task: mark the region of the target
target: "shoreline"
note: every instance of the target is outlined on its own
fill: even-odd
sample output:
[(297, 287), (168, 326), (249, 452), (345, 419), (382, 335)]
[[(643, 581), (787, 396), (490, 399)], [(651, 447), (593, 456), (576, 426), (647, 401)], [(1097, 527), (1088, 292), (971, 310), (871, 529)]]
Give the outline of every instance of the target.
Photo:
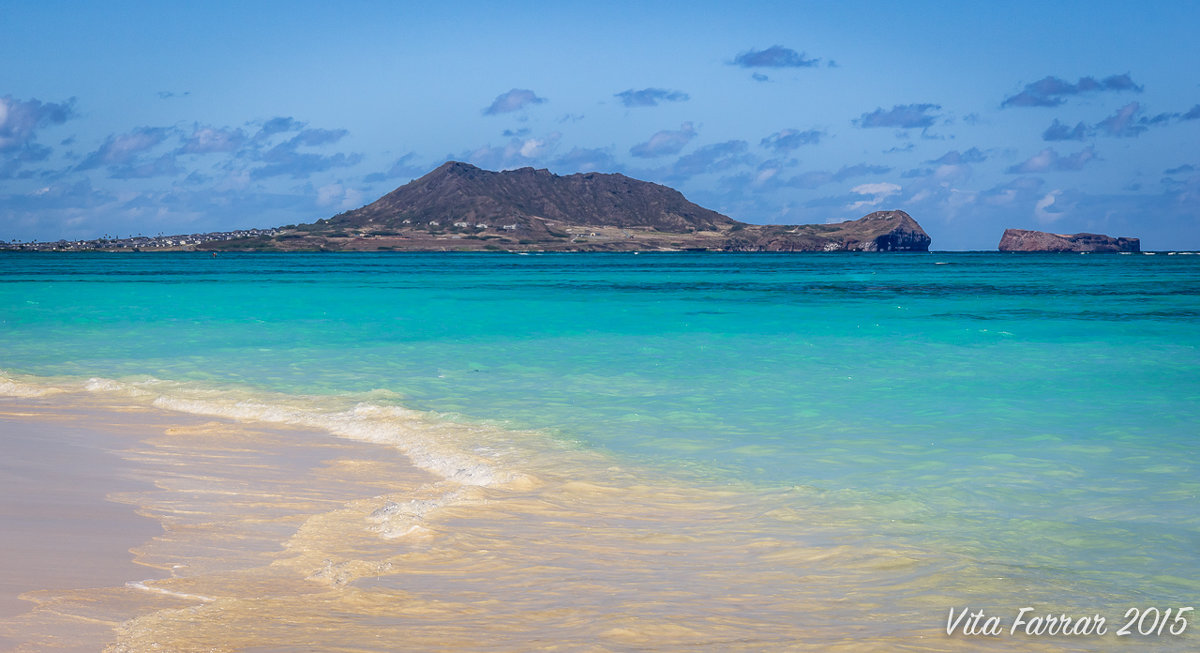
[(0, 547), (6, 554), (0, 564), (0, 650), (98, 651), (113, 646), (128, 623), (165, 611), (205, 605), (220, 597), (187, 589), (190, 576), (222, 576), (270, 564), (309, 518), (382, 491), (410, 489), (431, 479), (394, 449), (279, 424), (256, 424), (177, 412), (119, 400), (69, 393), (37, 397), (0, 396), (0, 440), (7, 452), (0, 466)]
[[(673, 650), (711, 649), (711, 642), (743, 642), (731, 650), (755, 650), (775, 644), (813, 650), (854, 640), (851, 630), (810, 637), (811, 629), (842, 618), (846, 591), (862, 592), (867, 605), (883, 600), (874, 579), (915, 563), (909, 552), (796, 538), (804, 508), (722, 487), (681, 487), (633, 470), (596, 464), (599, 459), (552, 456), (566, 471), (539, 466), (541, 476), (490, 486), (439, 478), (414, 466), (400, 449), (285, 424), (177, 412), (109, 393), (65, 392), (46, 397), (2, 399), (9, 412), (53, 429), (72, 421), (84, 436), (108, 428), (120, 447), (106, 462), (126, 470), (135, 484), (110, 488), (107, 499), (132, 518), (159, 520), (162, 532), (112, 560), (114, 584), (24, 591), (38, 602), (32, 611), (0, 621), (0, 642), (42, 650), (108, 651), (243, 649), (313, 650), (295, 643), (298, 636), (337, 650), (475, 650), (482, 636), (495, 639), (497, 650), (527, 650), (549, 641), (616, 649), (652, 645)], [(890, 628), (872, 629), (868, 639), (896, 642)], [(76, 541), (88, 541), (90, 527), (71, 521)]]
[[(674, 650), (841, 650), (906, 648), (931, 651), (1004, 650), (1013, 642), (944, 636), (945, 608), (989, 601), (997, 611), (1017, 610), (1019, 577), (998, 578), (961, 555), (872, 536), (855, 526), (858, 518), (821, 508), (811, 488), (749, 490), (730, 485), (691, 485), (662, 470), (627, 467), (605, 456), (569, 448), (541, 451), (508, 474), (479, 473), (439, 476), (413, 465), (414, 442), (447, 438), (497, 452), (517, 445), (475, 425), (434, 425), (400, 408), (382, 415), (379, 407), (298, 418), (289, 404), (261, 405), (242, 399), (206, 400), (135, 391), (120, 382), (92, 379), (71, 391), (16, 381), (8, 391), (53, 390), (49, 396), (0, 400), (19, 419), (54, 425), (75, 421), (82, 432), (109, 429), (122, 446), (109, 464), (128, 466), (133, 487), (106, 496), (162, 523), (162, 532), (131, 550), (137, 575), (118, 585), (24, 592), (39, 601), (38, 609), (0, 624), (0, 644), (19, 643), (17, 650), (129, 651), (274, 650), (476, 650), (485, 639), (496, 650), (524, 651), (547, 645)], [(396, 438), (370, 437), (374, 430), (335, 429), (339, 417), (388, 423)], [(1028, 650), (1056, 650), (1027, 640)]]

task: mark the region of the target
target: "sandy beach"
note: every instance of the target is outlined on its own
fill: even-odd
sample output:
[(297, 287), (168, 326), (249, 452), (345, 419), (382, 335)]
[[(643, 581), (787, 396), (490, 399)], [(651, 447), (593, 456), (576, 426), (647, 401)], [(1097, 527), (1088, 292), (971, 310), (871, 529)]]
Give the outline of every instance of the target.
[[(46, 404), (7, 399), (0, 401), (0, 426), (5, 454), (0, 463), (0, 548), (0, 620), (10, 622), (55, 595), (57, 591), (119, 586), (132, 579), (154, 576), (154, 572), (133, 562), (132, 549), (163, 531), (155, 520), (137, 514), (134, 507), (108, 499), (114, 493), (143, 491), (153, 486), (135, 479), (135, 466), (119, 456), (118, 451), (136, 443), (137, 432), (120, 432), (94, 414), (50, 411)], [(111, 626), (88, 619), (64, 620), (58, 642), (73, 641), (82, 650), (94, 650), (110, 636)], [(0, 643), (7, 651), (21, 642), (0, 635)]]
[[(119, 625), (135, 617), (211, 601), (208, 597), (164, 586), (191, 575), (226, 573), (268, 564), (307, 518), (342, 503), (429, 479), (393, 449), (338, 439), (324, 433), (281, 427), (261, 428), (133, 406), (101, 405), (84, 396), (0, 399), (0, 435), (6, 455), (0, 463), (0, 647), (7, 651), (94, 651), (111, 650)], [(384, 487), (361, 479), (395, 479)]]
[(83, 584), (99, 586), (120, 584), (145, 570), (132, 564), (130, 549), (162, 532), (156, 521), (137, 515), (132, 507), (105, 499), (112, 491), (141, 489), (145, 486), (130, 479), (130, 465), (112, 452), (120, 447), (120, 438), (96, 428), (82, 429), (74, 425), (31, 420), (35, 415), (7, 410), (0, 414), (0, 430), (4, 431), (5, 458), (0, 464), (0, 518), (6, 526), (0, 533), (0, 547), (5, 551), (0, 578), (0, 614), (7, 618), (24, 611), (31, 605), (16, 598), (20, 593), (37, 589), (69, 589)]

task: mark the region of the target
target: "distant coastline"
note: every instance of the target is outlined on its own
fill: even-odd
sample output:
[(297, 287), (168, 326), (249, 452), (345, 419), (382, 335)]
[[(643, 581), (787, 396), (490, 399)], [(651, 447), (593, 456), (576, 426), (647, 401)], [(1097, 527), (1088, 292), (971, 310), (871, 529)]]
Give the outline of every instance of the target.
[(148, 236), (141, 235), (122, 238), (116, 237), (85, 240), (69, 240), (17, 242), (0, 242), (0, 251), (34, 251), (51, 252), (94, 251), (193, 251), (202, 250), (206, 245), (248, 238), (272, 237), (281, 231), (276, 228), (185, 234)]

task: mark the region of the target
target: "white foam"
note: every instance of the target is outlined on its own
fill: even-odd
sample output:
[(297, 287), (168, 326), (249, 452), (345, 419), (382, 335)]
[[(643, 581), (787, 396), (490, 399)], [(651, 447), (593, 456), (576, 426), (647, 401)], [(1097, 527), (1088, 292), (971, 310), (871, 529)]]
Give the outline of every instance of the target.
[(4, 396), (20, 398), (34, 398), (54, 395), (66, 392), (66, 390), (56, 387), (26, 383), (18, 381), (6, 376), (0, 376), (0, 395)]
[[(529, 480), (528, 476), (511, 470), (511, 463), (505, 464), (505, 450), (480, 446), (481, 441), (508, 437), (499, 430), (442, 420), (435, 414), (379, 403), (352, 403), (348, 398), (255, 393), (243, 388), (217, 389), (193, 383), (169, 381), (148, 377), (136, 380), (119, 380), (97, 377), (79, 380), (13, 378), (0, 372), (0, 396), (37, 397), (66, 393), (110, 395), (171, 411), (243, 421), (257, 421), (325, 431), (340, 437), (392, 446), (404, 453), (416, 467), (463, 486), (500, 486)], [(368, 394), (373, 399), (386, 401), (392, 399), (386, 391)]]
[(151, 402), (158, 408), (193, 414), (258, 421), (324, 430), (340, 437), (389, 445), (398, 448), (418, 467), (459, 484), (483, 486), (501, 485), (516, 479), (517, 475), (502, 473), (482, 458), (455, 450), (444, 442), (453, 438), (438, 438), (446, 431), (467, 426), (440, 424), (430, 419), (426, 414), (399, 407), (359, 404), (347, 410), (328, 411), (317, 408), (306, 408), (234, 398), (209, 398), (201, 399), (161, 395)]
[(90, 378), (84, 383), (83, 388), (90, 392), (118, 392), (126, 389), (126, 385), (122, 383), (109, 379), (95, 378)]
[(57, 395), (67, 393), (97, 393), (118, 394), (129, 397), (144, 397), (151, 394), (134, 384), (103, 378), (94, 377), (82, 381), (78, 380), (38, 378), (34, 379), (16, 378), (0, 371), (0, 395), (13, 397), (30, 398)]
[(143, 581), (130, 581), (125, 583), (126, 588), (136, 589), (148, 592), (162, 594), (187, 600), (194, 600), (207, 603), (217, 600), (213, 598), (201, 595), (178, 592), (145, 584), (152, 582), (152, 580), (147, 580)]
[[(382, 507), (371, 513), (369, 519), (378, 525), (373, 529), (387, 539), (394, 539), (420, 533), (425, 531), (424, 522), (435, 512), (449, 505), (463, 502), (469, 498), (460, 490), (452, 490), (431, 498), (423, 499), (417, 498), (402, 502), (389, 501)], [(436, 489), (436, 485), (422, 487), (418, 492)]]

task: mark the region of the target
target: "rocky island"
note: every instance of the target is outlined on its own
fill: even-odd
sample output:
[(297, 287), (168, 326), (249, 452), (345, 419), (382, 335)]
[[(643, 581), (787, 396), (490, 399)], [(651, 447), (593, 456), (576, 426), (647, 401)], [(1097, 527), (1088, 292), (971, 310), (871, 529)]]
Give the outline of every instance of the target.
[(1004, 233), (998, 247), (1001, 252), (1140, 252), (1140, 242), (1139, 238), (1117, 237), (1091, 233), (1059, 234), (1030, 230), (1007, 229)]
[(363, 207), (312, 223), (282, 228), (274, 235), (215, 243), (211, 249), (379, 251), (384, 250), (419, 251), (526, 250), (555, 251), (709, 250), (724, 251), (927, 251), (931, 239), (912, 218), (902, 211), (880, 211), (853, 221), (820, 225), (754, 225), (741, 222), (691, 202), (675, 189), (618, 174), (584, 173), (560, 176), (543, 169), (524, 168), (499, 172), (484, 170), (463, 162), (449, 162)]
[[(211, 239), (193, 233), (178, 249), (210, 251), (676, 251), (680, 250), (822, 252), (845, 251), (928, 251), (931, 240), (917, 222), (903, 211), (878, 211), (856, 220), (830, 224), (796, 225), (757, 225), (741, 222), (691, 202), (675, 189), (618, 174), (584, 173), (560, 176), (543, 169), (526, 168), (496, 172), (453, 160), (365, 206), (311, 223), (244, 232), (234, 238), (225, 233)], [(69, 248), (125, 251), (135, 248), (129, 242), (73, 241)], [(60, 249), (53, 243), (35, 243), (9, 247), (20, 249)], [(161, 249), (157, 243), (140, 243), (140, 249)]]

